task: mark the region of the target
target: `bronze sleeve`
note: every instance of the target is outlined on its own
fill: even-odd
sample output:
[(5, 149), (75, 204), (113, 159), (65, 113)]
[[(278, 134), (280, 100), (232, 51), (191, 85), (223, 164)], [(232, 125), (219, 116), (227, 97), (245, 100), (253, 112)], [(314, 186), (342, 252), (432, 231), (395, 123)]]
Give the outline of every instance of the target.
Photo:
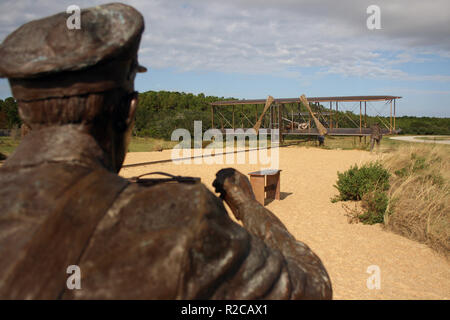
[[(181, 296), (186, 299), (330, 299), (332, 295), (331, 283), (327, 273), (319, 258), (304, 244), (293, 237), (276, 217), (262, 206), (246, 207), (243, 219), (245, 229), (231, 220), (221, 202), (219, 210), (211, 210), (205, 214), (195, 229), (196, 233), (188, 250), (184, 281)], [(220, 201), (216, 197), (213, 201)]]

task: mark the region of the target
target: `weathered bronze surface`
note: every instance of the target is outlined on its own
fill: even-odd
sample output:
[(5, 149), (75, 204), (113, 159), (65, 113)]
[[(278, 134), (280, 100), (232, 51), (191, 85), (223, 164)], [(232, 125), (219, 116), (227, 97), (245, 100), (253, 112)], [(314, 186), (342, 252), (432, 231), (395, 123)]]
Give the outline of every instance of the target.
[[(120, 177), (116, 173), (122, 164), (121, 154), (126, 150), (126, 143), (118, 143), (120, 137), (125, 139), (132, 124), (127, 117), (134, 115), (134, 97), (124, 110), (122, 125), (129, 126), (116, 133), (112, 114), (105, 114), (104, 122), (84, 123), (59, 123), (52, 121), (47, 125), (33, 126), (14, 153), (0, 169), (0, 299), (314, 299), (332, 298), (332, 290), (329, 277), (319, 258), (303, 243), (295, 239), (276, 216), (256, 202), (247, 177), (233, 169), (225, 169), (218, 172), (214, 185), (221, 198), (217, 197), (198, 181), (187, 180), (194, 183), (136, 183)], [(81, 270), (81, 289), (69, 290), (66, 285), (68, 265), (78, 265)], [(236, 217), (242, 221), (244, 228), (232, 221), (224, 208), (223, 200), (229, 205)], [(89, 30), (95, 33), (110, 25), (107, 19), (99, 19), (99, 24)], [(128, 10), (126, 6), (116, 4), (114, 9), (102, 7), (103, 13), (110, 13), (114, 10)], [(125, 20), (137, 18), (132, 14), (122, 16)], [(55, 70), (66, 70), (62, 61)], [(25, 71), (17, 71), (20, 76), (27, 77)], [(139, 32), (128, 37), (141, 37)], [(85, 72), (98, 70), (93, 66)], [(52, 89), (51, 80), (46, 85)]]

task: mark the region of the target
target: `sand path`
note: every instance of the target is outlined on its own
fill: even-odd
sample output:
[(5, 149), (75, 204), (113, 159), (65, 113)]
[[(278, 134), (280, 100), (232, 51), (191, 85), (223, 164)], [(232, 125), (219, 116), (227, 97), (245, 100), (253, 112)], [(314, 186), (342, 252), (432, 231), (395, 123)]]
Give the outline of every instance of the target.
[[(282, 200), (269, 203), (266, 207), (278, 216), (296, 238), (308, 244), (321, 258), (332, 279), (335, 299), (450, 299), (450, 270), (448, 262), (425, 245), (383, 230), (379, 225), (348, 224), (341, 203), (331, 203), (330, 198), (338, 193), (333, 186), (337, 177), (336, 172), (348, 169), (351, 165), (375, 159), (377, 155), (369, 152), (353, 150), (327, 150), (303, 147), (290, 147), (280, 149), (281, 188)], [(163, 163), (122, 169), (121, 175), (129, 177), (148, 172), (163, 171), (178, 175), (185, 175), (201, 177), (203, 183), (213, 191), (211, 184), (218, 170), (229, 165), (183, 164)], [(141, 153), (128, 153), (125, 164), (138, 163), (171, 158), (171, 150), (161, 152)], [(369, 276), (367, 268), (372, 265), (379, 266), (381, 273), (381, 289), (368, 289), (366, 283)], [(232, 166), (245, 173), (260, 169), (259, 164), (238, 164)]]

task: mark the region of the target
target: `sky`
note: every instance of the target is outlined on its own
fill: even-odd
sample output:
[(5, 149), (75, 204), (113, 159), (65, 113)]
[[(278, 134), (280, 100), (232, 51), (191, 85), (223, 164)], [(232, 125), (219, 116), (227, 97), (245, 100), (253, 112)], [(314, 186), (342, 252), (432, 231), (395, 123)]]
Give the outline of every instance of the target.
[[(189, 1), (167, 0), (135, 0), (122, 2), (133, 6), (143, 14), (146, 26), (139, 50), (139, 62), (148, 68), (147, 73), (137, 75), (135, 86), (138, 91), (159, 90), (176, 91), (244, 99), (262, 99), (270, 95), (276, 98), (291, 98), (301, 96), (392, 95), (404, 97), (397, 102), (397, 115), (450, 117), (450, 0), (338, 0), (195, 0)], [(111, 1), (61, 0), (0, 0), (0, 41), (21, 25), (29, 21), (65, 11), (69, 5), (77, 5), (82, 9)], [(368, 29), (367, 21), (373, 14), (366, 11), (371, 4), (380, 7), (380, 29)], [(381, 103), (368, 103), (368, 114), (389, 115), (389, 106)], [(7, 80), (0, 79), (0, 100), (12, 95)], [(359, 104), (349, 103), (339, 106), (345, 110), (359, 110)]]

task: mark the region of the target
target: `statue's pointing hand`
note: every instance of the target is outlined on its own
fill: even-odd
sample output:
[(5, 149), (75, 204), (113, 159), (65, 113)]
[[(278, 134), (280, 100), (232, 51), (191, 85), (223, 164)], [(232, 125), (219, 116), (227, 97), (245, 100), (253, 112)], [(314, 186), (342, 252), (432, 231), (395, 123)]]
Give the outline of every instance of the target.
[(238, 210), (245, 204), (251, 202), (256, 202), (255, 199), (250, 182), (246, 176), (240, 172), (232, 168), (226, 168), (216, 172), (216, 178), (213, 183), (216, 192), (220, 193), (220, 197), (225, 201), (232, 211), (237, 220), (243, 219), (239, 213), (242, 210)]

